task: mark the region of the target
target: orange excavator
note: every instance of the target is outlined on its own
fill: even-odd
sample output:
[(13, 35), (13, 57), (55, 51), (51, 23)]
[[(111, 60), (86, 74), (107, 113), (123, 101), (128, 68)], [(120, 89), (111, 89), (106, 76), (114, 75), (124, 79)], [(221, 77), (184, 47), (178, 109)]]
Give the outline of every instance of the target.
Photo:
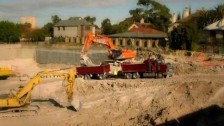
[(87, 54), (92, 43), (97, 43), (105, 45), (108, 49), (108, 58), (113, 61), (122, 60), (131, 59), (136, 57), (136, 52), (134, 52), (130, 50), (126, 49), (122, 49), (120, 50), (115, 48), (111, 39), (105, 36), (101, 35), (94, 36), (93, 33), (89, 33), (86, 38), (84, 42), (84, 45), (82, 49), (80, 60), (81, 65), (86, 66), (92, 66), (94, 65), (87, 55)]

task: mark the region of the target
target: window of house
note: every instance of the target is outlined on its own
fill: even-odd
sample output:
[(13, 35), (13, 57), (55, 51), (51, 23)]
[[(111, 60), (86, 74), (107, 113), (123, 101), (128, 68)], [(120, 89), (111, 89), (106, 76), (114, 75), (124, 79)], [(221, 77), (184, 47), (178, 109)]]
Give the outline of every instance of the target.
[(115, 45), (116, 44), (116, 40), (113, 40), (113, 44)]
[(90, 30), (90, 26), (85, 26), (85, 30)]
[(148, 45), (146, 40), (144, 43), (144, 47), (147, 47)]
[(130, 38), (127, 42), (127, 45), (130, 46), (131, 46), (131, 42)]
[(58, 27), (58, 31), (60, 31), (60, 27)]
[(139, 41), (136, 41), (136, 46), (139, 46), (140, 45)]
[(120, 44), (122, 47), (123, 43), (123, 40), (120, 40)]

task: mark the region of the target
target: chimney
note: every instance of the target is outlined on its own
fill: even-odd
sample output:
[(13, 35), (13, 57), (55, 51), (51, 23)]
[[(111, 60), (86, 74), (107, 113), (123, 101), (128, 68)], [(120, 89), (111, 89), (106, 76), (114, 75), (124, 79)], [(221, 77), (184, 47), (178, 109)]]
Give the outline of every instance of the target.
[(144, 19), (142, 18), (140, 21), (141, 25), (142, 24), (144, 23)]
[(173, 13), (172, 15), (171, 22), (174, 23), (177, 21), (177, 17), (176, 13)]
[(189, 16), (190, 15), (190, 11), (188, 7), (185, 7), (184, 11), (183, 12), (183, 18), (185, 18)]

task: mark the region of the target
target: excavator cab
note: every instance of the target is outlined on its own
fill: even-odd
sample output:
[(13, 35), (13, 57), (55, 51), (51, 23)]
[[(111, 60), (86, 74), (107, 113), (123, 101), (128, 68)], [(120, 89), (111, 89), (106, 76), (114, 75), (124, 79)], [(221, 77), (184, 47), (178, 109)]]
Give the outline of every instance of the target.
[(121, 59), (122, 59), (121, 54), (122, 56), (122, 50), (112, 50), (112, 54), (110, 58), (110, 55), (109, 58), (114, 60)]

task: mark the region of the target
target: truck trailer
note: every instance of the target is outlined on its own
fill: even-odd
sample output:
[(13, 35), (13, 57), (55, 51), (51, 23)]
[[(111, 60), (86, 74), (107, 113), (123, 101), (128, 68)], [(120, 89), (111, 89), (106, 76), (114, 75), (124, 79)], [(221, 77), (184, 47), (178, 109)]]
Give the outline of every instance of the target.
[(121, 68), (125, 78), (127, 79), (131, 79), (131, 78), (135, 79), (144, 77), (145, 76), (154, 76), (156, 78), (168, 77), (172, 76), (172, 69), (170, 65), (171, 64), (164, 63), (159, 61), (159, 60), (152, 59), (148, 59), (144, 61), (142, 62), (144, 63), (137, 63), (139, 64), (134, 63), (134, 64), (129, 62), (125, 62), (121, 64)]

